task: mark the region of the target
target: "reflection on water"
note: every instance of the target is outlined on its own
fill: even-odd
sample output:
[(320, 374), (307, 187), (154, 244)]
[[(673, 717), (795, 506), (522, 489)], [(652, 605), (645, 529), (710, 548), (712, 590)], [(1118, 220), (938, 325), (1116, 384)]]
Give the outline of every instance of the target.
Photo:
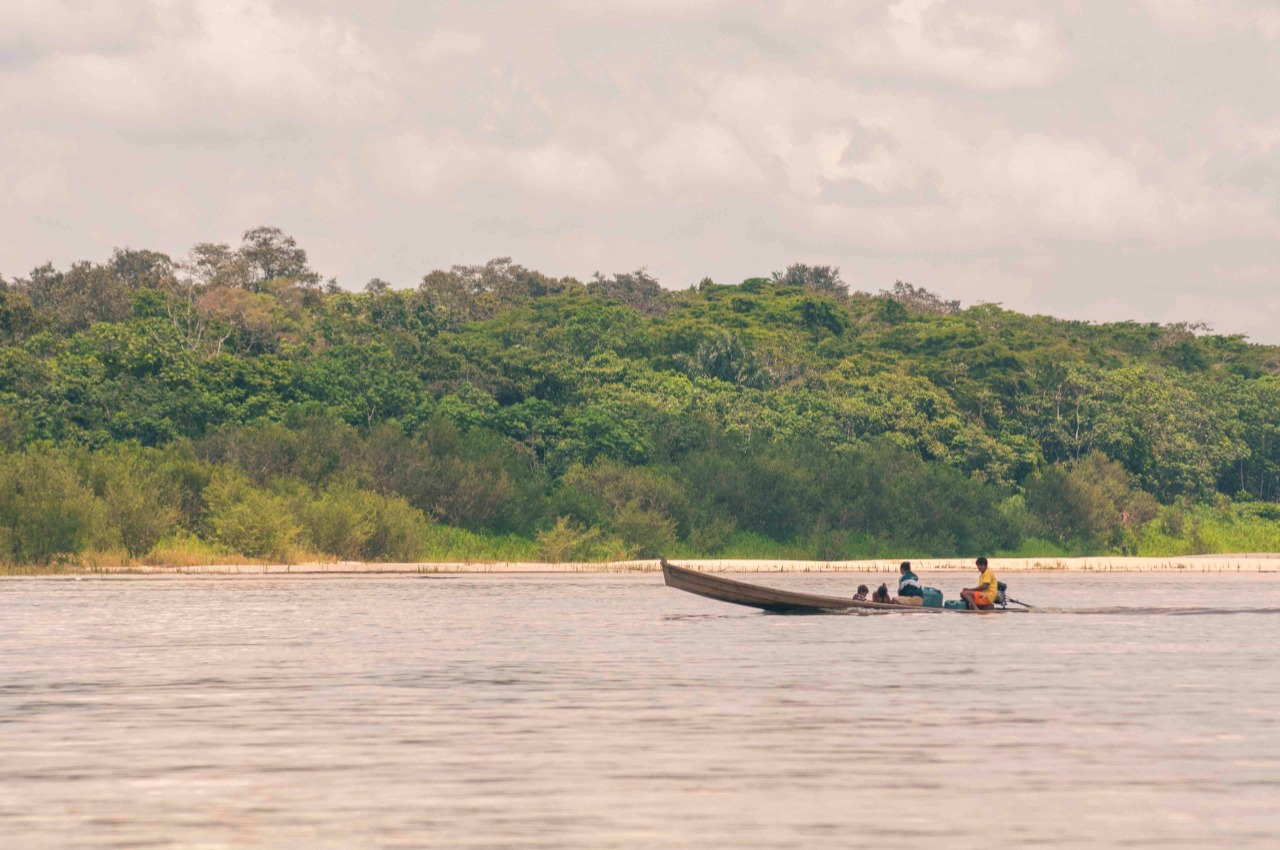
[[(1280, 839), (1280, 702), (1280, 575), (1007, 575), (1018, 598), (1054, 609), (1089, 609), (1098, 616), (1053, 612), (1021, 617), (775, 617), (669, 590), (650, 575), (522, 576), (0, 581), (0, 843), (6, 848), (122, 847), (807, 848), (822, 843), (883, 848), (1170, 846), (1275, 847)], [(822, 593), (848, 593), (866, 576), (756, 575), (752, 581)], [(966, 575), (923, 576), (953, 596)], [(1255, 616), (1198, 616), (1242, 609), (1267, 609)]]

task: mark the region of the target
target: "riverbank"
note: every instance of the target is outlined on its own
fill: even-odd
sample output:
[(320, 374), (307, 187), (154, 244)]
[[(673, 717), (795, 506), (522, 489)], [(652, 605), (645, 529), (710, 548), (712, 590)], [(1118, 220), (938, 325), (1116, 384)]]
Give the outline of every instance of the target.
[[(582, 573), (657, 572), (661, 568), (655, 559), (596, 563), (478, 562), (420, 563), (312, 562), (289, 564), (216, 564), (169, 566), (60, 567), (46, 570), (22, 568), (8, 574), (123, 575), (272, 575), (417, 573), (423, 574)], [(1243, 553), (1227, 555), (1165, 557), (995, 558), (990, 562), (997, 573), (1039, 571), (1066, 572), (1111, 572), (1280, 573), (1280, 553)], [(896, 572), (900, 561), (892, 559), (843, 561), (704, 559), (679, 561), (681, 565), (709, 572), (752, 573), (789, 572)], [(920, 571), (972, 571), (972, 559), (922, 559), (911, 562)]]

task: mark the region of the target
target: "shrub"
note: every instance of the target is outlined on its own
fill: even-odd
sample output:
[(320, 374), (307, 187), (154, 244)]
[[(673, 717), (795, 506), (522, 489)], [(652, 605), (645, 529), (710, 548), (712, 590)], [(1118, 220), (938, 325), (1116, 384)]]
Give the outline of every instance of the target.
[(590, 561), (601, 532), (595, 528), (584, 528), (573, 523), (568, 516), (560, 516), (552, 527), (539, 533), (537, 537), (540, 559), (552, 563)]
[(138, 558), (150, 552), (157, 542), (174, 531), (179, 517), (174, 490), (169, 479), (156, 469), (156, 453), (122, 446), (110, 452), (89, 457), (90, 479), (103, 502), (109, 534), (123, 546), (129, 558)]
[(411, 561), (422, 556), (431, 525), (423, 513), (398, 496), (382, 496), (371, 494), (376, 498), (372, 532), (364, 545), (364, 555), (368, 560)]
[(1132, 547), (1133, 536), (1139, 528), (1157, 515), (1159, 505), (1152, 496), (1136, 488), (1132, 478), (1121, 465), (1098, 452), (1093, 452), (1069, 468), (1056, 464), (1036, 474), (1026, 484), (1026, 505), (1036, 515), (1041, 533), (1057, 541), (1079, 540), (1095, 546)]
[(425, 516), (401, 497), (390, 497), (340, 484), (328, 490), (317, 499), (302, 501), (297, 510), (305, 536), (310, 545), (319, 551), (349, 560), (385, 561), (390, 560), (412, 560), (420, 555), (424, 547), (429, 523)]
[(316, 499), (302, 499), (296, 508), (304, 536), (310, 546), (318, 551), (347, 560), (363, 559), (366, 546), (374, 530), (374, 517), (376, 510), (373, 504), (374, 494), (352, 488), (332, 488)]
[(645, 558), (658, 557), (671, 549), (676, 540), (676, 521), (660, 511), (646, 508), (635, 501), (616, 509), (611, 524), (612, 530), (622, 542), (628, 557)]
[(47, 564), (58, 556), (79, 554), (102, 522), (102, 506), (63, 455), (52, 452), (30, 451), (8, 456), (0, 467), (0, 528), (4, 529), (5, 545), (14, 561), (21, 563)]
[(293, 518), (288, 501), (281, 497), (256, 488), (246, 482), (243, 478), (222, 474), (214, 479), (206, 491), (208, 506), (208, 524), (216, 541), (229, 549), (252, 557), (281, 561), (286, 560), (294, 550), (299, 534), (299, 529)]

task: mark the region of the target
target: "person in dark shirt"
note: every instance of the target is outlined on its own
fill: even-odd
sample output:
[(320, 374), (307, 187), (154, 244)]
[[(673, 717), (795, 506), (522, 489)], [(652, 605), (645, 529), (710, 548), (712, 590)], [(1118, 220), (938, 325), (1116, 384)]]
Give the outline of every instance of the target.
[(898, 594), (892, 601), (897, 604), (923, 606), (923, 592), (919, 579), (912, 570), (910, 561), (905, 561), (900, 564), (900, 574)]

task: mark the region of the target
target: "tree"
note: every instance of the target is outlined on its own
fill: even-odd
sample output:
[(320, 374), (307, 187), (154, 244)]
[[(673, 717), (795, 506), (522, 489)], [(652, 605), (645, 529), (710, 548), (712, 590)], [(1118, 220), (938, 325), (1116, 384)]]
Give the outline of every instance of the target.
[(65, 332), (70, 333), (85, 329), (96, 322), (118, 322), (128, 317), (131, 310), (131, 298), (129, 288), (115, 273), (111, 267), (87, 262), (76, 262), (66, 272), (58, 271), (49, 263), (34, 269), (26, 280), (17, 280), (14, 285), (29, 297), (33, 307)]
[(691, 356), (684, 356), (678, 359), (689, 376), (717, 379), (740, 387), (765, 388), (771, 383), (772, 377), (737, 335), (722, 333), (703, 341)]
[(192, 248), (188, 257), (180, 266), (194, 282), (206, 288), (228, 287), (235, 288), (249, 288), (253, 280), (253, 272), (247, 260), (239, 252), (233, 251), (227, 243), (199, 243)]
[(108, 264), (116, 276), (131, 289), (166, 289), (174, 283), (177, 266), (168, 255), (148, 250), (136, 250), (127, 248), (115, 248)]
[(953, 315), (960, 312), (960, 300), (946, 300), (922, 287), (917, 287), (904, 281), (895, 281), (893, 288), (881, 292), (881, 296), (898, 302), (914, 313), (930, 315)]
[(1069, 467), (1057, 463), (1034, 475), (1026, 484), (1026, 505), (1039, 520), (1041, 531), (1059, 542), (1079, 541), (1089, 546), (1123, 547), (1127, 535), (1156, 516), (1158, 506), (1154, 498), (1136, 487), (1133, 479), (1123, 466), (1099, 452), (1093, 452)]
[(253, 274), (253, 285), (260, 287), (264, 282), (280, 279), (289, 280), (304, 286), (317, 286), (322, 278), (307, 266), (307, 252), (298, 246), (294, 238), (286, 234), (278, 227), (260, 226), (244, 232), (239, 253)]
[(657, 279), (648, 274), (646, 270), (642, 268), (634, 272), (617, 274), (607, 278), (597, 271), (593, 276), (592, 282), (587, 287), (590, 292), (605, 298), (619, 301), (644, 316), (659, 316), (666, 312), (666, 303), (665, 294)]
[(816, 293), (842, 297), (847, 297), (849, 293), (848, 285), (841, 279), (839, 267), (823, 265), (812, 265), (798, 263), (787, 266), (784, 271), (776, 271), (772, 273), (772, 279), (781, 285), (801, 288)]
[(6, 538), (8, 553), (1, 553), (20, 563), (46, 564), (58, 557), (77, 554), (85, 548), (94, 532), (101, 525), (101, 505), (82, 481), (71, 463), (60, 452), (28, 451), (7, 457), (0, 466), (0, 537)]
[(29, 296), (16, 288), (3, 283), (0, 279), (0, 345), (9, 345), (20, 342), (43, 329), (46, 318), (36, 310)]

